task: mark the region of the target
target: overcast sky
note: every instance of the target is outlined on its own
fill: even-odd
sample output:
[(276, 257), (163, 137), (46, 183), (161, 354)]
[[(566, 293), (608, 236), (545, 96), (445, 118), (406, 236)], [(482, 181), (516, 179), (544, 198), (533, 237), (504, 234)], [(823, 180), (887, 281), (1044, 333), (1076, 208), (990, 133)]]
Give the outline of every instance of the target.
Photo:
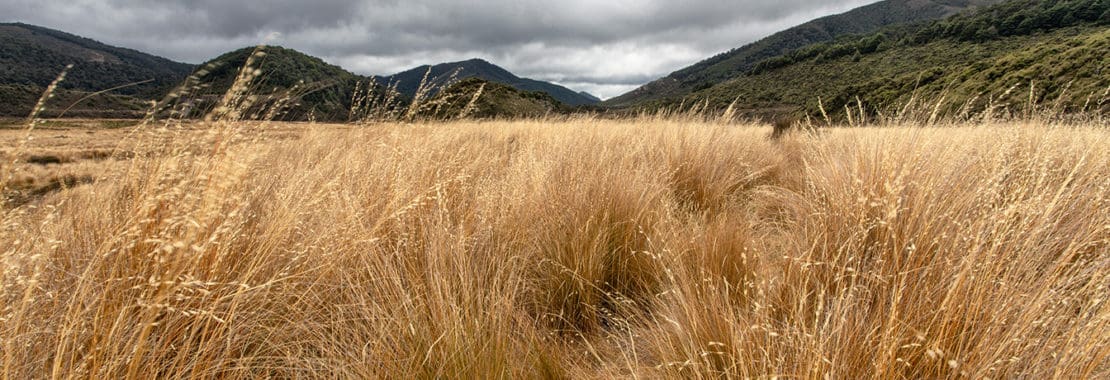
[(0, 1), (0, 20), (24, 22), (52, 28), (189, 63), (199, 63), (230, 50), (260, 43), (275, 35), (269, 43), (297, 49), (360, 74), (391, 74), (423, 64), (483, 58), (524, 77), (555, 82), (579, 91), (587, 91), (604, 98), (613, 97), (700, 60), (820, 16), (844, 12), (875, 0), (578, 0), (556, 1), (522, 0), (6, 0)]

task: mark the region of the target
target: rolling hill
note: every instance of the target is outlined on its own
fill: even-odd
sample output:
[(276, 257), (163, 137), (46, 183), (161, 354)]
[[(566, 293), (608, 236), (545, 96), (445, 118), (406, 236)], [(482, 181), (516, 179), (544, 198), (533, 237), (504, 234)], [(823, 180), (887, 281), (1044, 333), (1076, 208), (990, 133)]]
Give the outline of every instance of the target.
[[(30, 24), (0, 24), (0, 116), (13, 117), (27, 116), (44, 90), (69, 63), (74, 65), (61, 85), (43, 116), (57, 116), (72, 103), (78, 106), (65, 112), (65, 116), (124, 118), (142, 117), (149, 109), (150, 101), (159, 100), (181, 83), (199, 66), (197, 82), (184, 96), (189, 116), (197, 117), (209, 111), (231, 87), (241, 67), (254, 50), (252, 46), (229, 52), (197, 66), (177, 62), (128, 49), (106, 45), (93, 40)], [(372, 78), (355, 74), (310, 55), (278, 46), (268, 46), (255, 64), (261, 75), (252, 82), (249, 92), (255, 104), (244, 117), (263, 117), (261, 110), (284, 101), (283, 112), (275, 117), (284, 120), (306, 120), (347, 121), (356, 85), (365, 86)], [(519, 77), (486, 61), (473, 60), (431, 66), (436, 86), (444, 84), (452, 71), (459, 70), (456, 79), (476, 78), (488, 82), (476, 116), (488, 117), (541, 114), (554, 110), (568, 110), (560, 102), (572, 105), (594, 104), (600, 99), (553, 84)], [(384, 78), (376, 78), (378, 83), (396, 82), (401, 94), (395, 98), (397, 107), (403, 107), (411, 98), (429, 66), (425, 66)], [(453, 92), (476, 89), (476, 82), (470, 81), (453, 88)], [(128, 84), (132, 85), (89, 97), (96, 92)], [(384, 97), (386, 92), (379, 84), (375, 96)]]
[[(274, 46), (264, 47), (265, 54), (255, 62), (262, 74), (252, 86), (251, 94), (260, 95), (258, 109), (263, 109), (281, 99), (293, 97), (295, 101), (280, 118), (290, 120), (310, 119), (333, 121), (347, 121), (357, 82), (364, 86), (373, 79), (377, 85), (376, 96), (385, 96), (385, 84), (394, 83), (399, 94), (395, 106), (403, 109), (414, 96), (429, 66), (411, 70), (386, 78), (371, 78), (355, 74), (317, 58), (292, 49)], [(548, 83), (519, 78), (505, 70), (481, 60), (474, 60), (433, 66), (429, 81), (438, 88), (446, 85), (451, 72), (458, 69), (457, 80), (430, 97), (425, 103), (443, 101), (445, 106), (424, 110), (436, 117), (458, 114), (481, 85), (486, 84), (471, 116), (486, 118), (509, 117), (536, 117), (552, 112), (569, 111), (567, 105), (550, 94), (552, 92), (584, 98), (570, 90)], [(229, 90), (239, 70), (255, 48), (243, 48), (223, 55), (203, 65), (209, 72), (201, 81), (208, 84), (201, 94), (213, 100)], [(514, 83), (518, 86), (538, 90), (523, 90), (506, 83)]]
[(935, 22), (904, 27), (892, 27), (867, 35), (848, 36), (759, 62), (745, 74), (691, 93), (684, 97), (645, 102), (641, 106), (674, 106), (683, 102), (707, 102), (710, 108), (722, 109), (734, 101), (748, 114), (761, 115), (789, 113), (819, 115), (821, 106), (834, 116), (847, 114), (845, 107), (868, 114), (891, 113), (915, 100), (929, 102), (928, 107), (944, 113), (1021, 103), (1050, 103), (1064, 111), (1077, 111), (1084, 107), (1108, 107), (1106, 96), (1110, 83), (1110, 0), (1064, 0), (1058, 1), (1012, 0), (974, 12)]
[(701, 90), (743, 74), (760, 61), (778, 56), (818, 43), (833, 40), (841, 36), (873, 32), (887, 26), (941, 19), (964, 11), (970, 8), (984, 6), (1000, 2), (1002, 0), (886, 0), (855, 9), (842, 14), (820, 18), (774, 34), (756, 42), (710, 58), (649, 83), (628, 93), (603, 102), (606, 106), (623, 107), (661, 99), (681, 97), (695, 91)]
[(479, 78), (491, 82), (507, 85), (522, 91), (535, 91), (547, 93), (557, 100), (565, 104), (573, 106), (588, 105), (598, 103), (599, 99), (587, 93), (580, 93), (552, 83), (525, 78), (521, 78), (498, 66), (481, 59), (473, 59), (465, 61), (437, 64), (433, 66), (424, 65), (393, 75), (375, 77), (379, 84), (396, 83), (398, 91), (410, 97), (415, 94), (426, 73), (430, 83), (438, 88), (451, 79), (452, 74), (455, 73), (455, 79)]
[(473, 98), (477, 91), (481, 90), (480, 95), (472, 105), (473, 109), (467, 112), (467, 116), (487, 119), (494, 118), (536, 118), (555, 113), (569, 112), (571, 107), (557, 100), (548, 93), (539, 91), (523, 91), (501, 83), (488, 81), (477, 77), (472, 77), (458, 81), (437, 94), (432, 102), (441, 101), (446, 105), (439, 114), (445, 116), (460, 115)]
[[(301, 120), (348, 121), (357, 83), (364, 87), (372, 78), (355, 74), (293, 49), (273, 46), (263, 48), (264, 53), (254, 64), (261, 74), (251, 86), (249, 93), (258, 96), (256, 110), (262, 110), (282, 99), (296, 99), (279, 118), (285, 120)], [(542, 82), (525, 80), (480, 59), (462, 62), (434, 66), (429, 80), (436, 86), (444, 85), (453, 69), (460, 68), (459, 80), (442, 89), (423, 102), (425, 105), (442, 103), (442, 106), (422, 107), (420, 116), (436, 118), (458, 115), (481, 86), (482, 92), (469, 116), (483, 118), (520, 117), (537, 117), (553, 112), (567, 112), (570, 108), (545, 91), (522, 90), (504, 83), (517, 83), (523, 86), (550, 90), (553, 85)], [(253, 52), (255, 48), (243, 48), (223, 55), (203, 65), (209, 73), (201, 81), (207, 84), (200, 95), (209, 99), (208, 107), (199, 107), (205, 110), (232, 86), (239, 69)], [(427, 70), (427, 66), (405, 72), (391, 78), (399, 93), (394, 107), (404, 109), (412, 99), (421, 80)], [(378, 86), (374, 96), (385, 97), (387, 78), (374, 78)]]
[[(45, 87), (56, 78), (66, 65), (74, 64), (61, 86), (57, 97), (76, 100), (89, 93), (140, 82), (144, 83), (113, 90), (112, 94), (89, 99), (98, 102), (96, 109), (86, 104), (74, 113), (101, 116), (130, 115), (133, 108), (142, 106), (145, 100), (159, 99), (190, 74), (193, 69), (192, 65), (177, 62), (129, 49), (111, 46), (93, 40), (46, 28), (19, 23), (0, 24), (0, 99), (0, 116), (26, 116)], [(121, 112), (104, 109), (105, 105), (111, 105)], [(29, 97), (35, 99), (28, 102), (22, 101)]]
[[(264, 54), (256, 60), (254, 68), (260, 71), (260, 76), (252, 82), (249, 93), (258, 97), (258, 108), (264, 108), (280, 101), (289, 101), (284, 113), (279, 118), (285, 120), (301, 120), (312, 119), (334, 121), (345, 121), (349, 112), (353, 93), (357, 82), (369, 82), (370, 78), (354, 74), (338, 66), (329, 64), (320, 59), (295, 50), (277, 46), (267, 46), (261, 50)], [(213, 100), (228, 92), (243, 65), (254, 51), (255, 47), (247, 47), (226, 53), (203, 64), (208, 73), (199, 80), (206, 85), (199, 95)], [(199, 107), (203, 110), (208, 107)]]

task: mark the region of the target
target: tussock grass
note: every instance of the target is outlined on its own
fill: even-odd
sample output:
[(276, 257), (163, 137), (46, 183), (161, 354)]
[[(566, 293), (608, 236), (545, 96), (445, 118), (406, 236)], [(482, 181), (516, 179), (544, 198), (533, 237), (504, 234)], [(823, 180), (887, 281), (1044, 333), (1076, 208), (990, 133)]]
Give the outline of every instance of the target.
[(1110, 156), (1105, 128), (1023, 122), (930, 128), (840, 128), (820, 134), (789, 133), (772, 141), (770, 127), (653, 118), (612, 121), (570, 117), (564, 120), (377, 124), (362, 128), (299, 128), (294, 138), (266, 139), (263, 126), (218, 120), (134, 136), (140, 154), (96, 183), (67, 188), (25, 205), (4, 208), (0, 233), (0, 350), (2, 378), (79, 377), (116, 378), (250, 378), (259, 377), (386, 378), (824, 377), (839, 378), (1097, 378), (1110, 376)]

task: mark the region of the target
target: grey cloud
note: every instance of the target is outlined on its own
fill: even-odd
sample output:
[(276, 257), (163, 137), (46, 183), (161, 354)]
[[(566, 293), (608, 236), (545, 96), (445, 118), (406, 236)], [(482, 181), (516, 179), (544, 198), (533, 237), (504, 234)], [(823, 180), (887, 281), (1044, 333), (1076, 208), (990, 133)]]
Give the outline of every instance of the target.
[(731, 49), (809, 19), (846, 10), (870, 2), (866, 0), (694, 0), (690, 1), (646, 0), (568, 0), (557, 3), (537, 0), (452, 1), (448, 0), (236, 0), (7, 0), (0, 4), (0, 14), (9, 20), (41, 25), (195, 64), (229, 50), (262, 42), (275, 33), (279, 34), (271, 43), (294, 48), (364, 74), (388, 74), (420, 64), (483, 57), (519, 75), (553, 81), (578, 89), (594, 91), (607, 98), (714, 54)]

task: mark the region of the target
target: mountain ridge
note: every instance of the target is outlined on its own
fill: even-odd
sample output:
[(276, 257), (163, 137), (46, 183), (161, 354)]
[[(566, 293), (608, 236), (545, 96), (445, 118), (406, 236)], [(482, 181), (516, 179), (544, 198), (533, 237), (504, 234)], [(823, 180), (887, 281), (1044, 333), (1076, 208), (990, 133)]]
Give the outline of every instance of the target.
[(504, 84), (522, 91), (533, 91), (545, 92), (560, 102), (572, 106), (577, 106), (594, 104), (600, 101), (596, 97), (587, 93), (583, 94), (562, 86), (553, 83), (520, 77), (505, 69), (481, 58), (474, 58), (463, 61), (449, 62), (432, 65), (423, 65), (387, 76), (374, 76), (375, 80), (382, 84), (396, 84), (399, 92), (408, 96), (414, 96), (423, 78), (427, 75), (429, 84), (434, 87), (443, 87), (450, 79), (461, 80), (476, 77), (487, 81)]
[(344, 120), (348, 117), (355, 88), (359, 82), (369, 82), (370, 78), (353, 73), (339, 66), (328, 63), (320, 58), (293, 49), (275, 45), (260, 47), (245, 47), (225, 53), (202, 64), (208, 73), (199, 80), (207, 85), (199, 95), (210, 97), (220, 97), (230, 89), (248, 58), (257, 51), (262, 53), (255, 56), (254, 69), (260, 70), (261, 75), (254, 80), (252, 94), (261, 96), (263, 105), (271, 105), (285, 97), (293, 102), (286, 104), (281, 118), (293, 120), (316, 119), (334, 121)]
[(818, 43), (832, 40), (839, 36), (872, 32), (886, 26), (939, 19), (957, 14), (969, 8), (995, 4), (1003, 0), (885, 0), (856, 8), (840, 14), (821, 17), (775, 33), (757, 41), (708, 58), (644, 85), (632, 91), (602, 102), (604, 106), (623, 107), (657, 99), (680, 96), (720, 83), (743, 73), (760, 61), (787, 53)]
[[(23, 23), (0, 23), (0, 116), (21, 117), (28, 115), (42, 92), (68, 64), (75, 64), (57, 90), (44, 116), (58, 116), (70, 104), (80, 103), (77, 108), (64, 112), (66, 116), (128, 118), (142, 117), (148, 110), (151, 101), (161, 100), (196, 70), (195, 83), (183, 93), (188, 115), (197, 116), (207, 111), (232, 84), (240, 68), (256, 47), (246, 47), (230, 51), (198, 65), (177, 62), (132, 49), (113, 46), (66, 32)], [(278, 46), (267, 46), (255, 65), (263, 74), (252, 84), (262, 104), (272, 104), (282, 98), (288, 100), (280, 117), (286, 119), (347, 120), (356, 87), (377, 79), (379, 85), (389, 82), (381, 77), (362, 76), (299, 51)], [(562, 106), (536, 106), (549, 100), (530, 93), (538, 91), (551, 95), (551, 100), (575, 105), (596, 103), (599, 99), (585, 92), (581, 93), (550, 83), (520, 77), (487, 61), (476, 58), (472, 60), (421, 67), (401, 73), (420, 78), (400, 80), (399, 88), (411, 96), (401, 95), (393, 100), (403, 103), (409, 100), (429, 67), (434, 67), (437, 75), (458, 68), (462, 69), (459, 80), (473, 77), (509, 86), (513, 91), (490, 85), (490, 92), (507, 103), (499, 105), (484, 102), (488, 109), (498, 111), (511, 110), (513, 104), (539, 109), (568, 110)], [(386, 91), (374, 91), (374, 96), (387, 97)], [(104, 94), (100, 91), (121, 87)]]
[(167, 59), (136, 50), (108, 45), (95, 40), (61, 31), (23, 23), (1, 23), (0, 31), (0, 83), (12, 85), (28, 85), (44, 87), (54, 80), (67, 64), (73, 64), (60, 88), (84, 91), (95, 91), (150, 80), (150, 82), (122, 88), (115, 93), (146, 98), (153, 98), (163, 95), (187, 77), (196, 66)]
[[(109, 45), (87, 38), (61, 31), (23, 23), (0, 23), (0, 116), (13, 117), (27, 117), (46, 87), (55, 80), (67, 65), (73, 65), (47, 104), (43, 116), (108, 117), (142, 117), (149, 106), (149, 101), (162, 98), (188, 76), (195, 69), (193, 65), (177, 62), (131, 49)], [(117, 88), (109, 93), (97, 93), (111, 88)]]
[(888, 27), (870, 34), (848, 36), (759, 62), (751, 71), (684, 96), (641, 103), (638, 107), (672, 107), (694, 101), (709, 109), (722, 109), (735, 103), (739, 114), (770, 116), (789, 114), (823, 117), (826, 113), (834, 119), (847, 122), (846, 114), (902, 114), (912, 105), (921, 106), (924, 98), (929, 104), (927, 113), (968, 115), (972, 110), (1005, 109), (1022, 103), (1025, 108), (1048, 102), (1058, 112), (1110, 111), (1106, 92), (1110, 85), (1110, 54), (1110, 2), (1103, 0), (1010, 0), (969, 13), (910, 27)]

